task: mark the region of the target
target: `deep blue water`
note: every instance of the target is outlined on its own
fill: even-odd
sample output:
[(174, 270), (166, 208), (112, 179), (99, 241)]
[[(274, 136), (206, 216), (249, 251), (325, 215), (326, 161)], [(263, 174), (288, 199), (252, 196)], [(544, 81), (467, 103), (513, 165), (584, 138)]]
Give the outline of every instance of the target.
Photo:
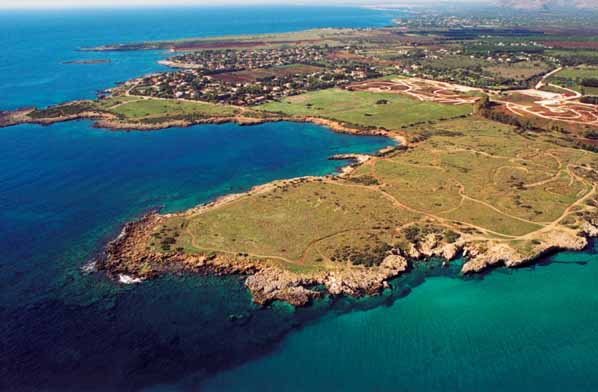
[[(115, 132), (92, 128), (90, 122), (69, 122), (46, 127), (24, 125), (0, 130), (0, 230), (2, 234), (0, 274), (1, 308), (2, 370), (9, 372), (0, 377), (0, 384), (10, 388), (20, 384), (57, 387), (72, 384), (77, 389), (135, 386), (178, 377), (188, 371), (225, 365), (262, 350), (291, 325), (289, 321), (276, 322), (272, 311), (259, 311), (253, 307), (239, 279), (168, 278), (135, 287), (122, 287), (100, 276), (83, 276), (79, 269), (107, 240), (115, 236), (121, 224), (138, 216), (151, 207), (162, 206), (168, 211), (185, 209), (223, 194), (246, 190), (253, 185), (281, 178), (332, 173), (339, 163), (327, 159), (330, 155), (349, 152), (373, 152), (391, 143), (386, 138), (339, 135), (313, 124), (279, 123), (245, 127), (234, 125), (211, 125), (151, 132)], [(258, 312), (247, 329), (254, 329), (262, 341), (238, 333), (242, 327), (227, 320), (230, 314), (252, 314)]]
[[(134, 286), (117, 285), (100, 274), (85, 275), (79, 270), (125, 222), (158, 205), (168, 210), (181, 210), (225, 193), (240, 191), (272, 179), (332, 173), (338, 164), (325, 158), (340, 152), (373, 152), (391, 142), (383, 138), (340, 135), (310, 124), (279, 123), (248, 127), (232, 125), (205, 126), (150, 132), (114, 132), (92, 128), (86, 120), (44, 127), (29, 125), (0, 129), (0, 390), (65, 390), (88, 391), (136, 390), (167, 391), (180, 390), (275, 391), (288, 390), (407, 391), (596, 390), (598, 358), (598, 257), (595, 244), (585, 252), (559, 254), (534, 267), (463, 279), (458, 276), (459, 263), (443, 269), (432, 261), (399, 278), (380, 297), (324, 299), (307, 308), (295, 309), (279, 302), (264, 310), (253, 306), (240, 277), (169, 276)], [(5, 53), (0, 60), (0, 110), (32, 105), (44, 106), (70, 99), (93, 97), (96, 91), (131, 77), (161, 69), (154, 61), (166, 55), (160, 52), (80, 53), (76, 48), (107, 43), (215, 35), (282, 31), (331, 26), (379, 26), (388, 24), (393, 14), (349, 8), (264, 7), (63, 12), (0, 13), (0, 39)], [(113, 63), (93, 65), (63, 65), (63, 60), (109, 57)]]
[[(81, 121), (44, 126), (28, 125), (0, 129), (0, 332), (0, 390), (96, 390), (137, 389), (160, 382), (172, 383), (189, 374), (206, 374), (268, 351), (276, 341), (299, 321), (287, 306), (262, 310), (254, 308), (240, 278), (168, 277), (134, 287), (120, 286), (99, 275), (83, 275), (80, 269), (124, 223), (159, 205), (168, 211), (184, 209), (226, 193), (243, 191), (254, 185), (281, 178), (332, 173), (340, 164), (326, 159), (333, 154), (351, 152), (371, 153), (392, 143), (387, 138), (340, 135), (311, 124), (280, 123), (246, 127), (228, 124), (151, 132), (114, 132), (93, 128), (89, 122)], [(72, 99), (87, 98), (121, 80), (161, 69), (155, 61), (168, 55), (164, 52), (78, 53), (77, 48), (108, 43), (201, 36), (282, 31), (331, 26), (371, 26), (388, 24), (391, 16), (378, 12), (341, 8), (260, 7), (243, 9), (218, 8), (188, 9), (19, 12), (0, 13), (0, 41), (6, 54), (0, 61), (0, 110), (32, 105), (44, 106)], [(66, 65), (64, 60), (109, 58), (110, 64)], [(239, 322), (228, 321), (231, 314), (247, 316)], [(312, 310), (306, 310), (301, 317), (309, 318)]]
[[(296, 31), (321, 27), (365, 27), (386, 26), (397, 13), (374, 11), (356, 8), (330, 7), (272, 7), (256, 6), (249, 8), (238, 7), (135, 9), (76, 11), (57, 10), (0, 12), (0, 40), (5, 55), (0, 58), (0, 110), (28, 106), (43, 106), (74, 99), (93, 98), (96, 92), (111, 87), (116, 81), (123, 81), (139, 75), (166, 69), (155, 62), (169, 55), (161, 51), (96, 53), (76, 51), (80, 48), (97, 46), (103, 44), (198, 37)], [(82, 59), (109, 59), (112, 63), (91, 65), (81, 64), (61, 64), (65, 61)]]

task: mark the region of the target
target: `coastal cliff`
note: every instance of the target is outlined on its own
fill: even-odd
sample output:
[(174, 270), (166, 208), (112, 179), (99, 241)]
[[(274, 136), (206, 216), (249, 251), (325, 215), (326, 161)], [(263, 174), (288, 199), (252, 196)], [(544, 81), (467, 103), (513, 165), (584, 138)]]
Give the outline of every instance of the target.
[[(267, 257), (262, 258), (243, 253), (219, 252), (204, 252), (190, 254), (181, 250), (168, 252), (150, 250), (147, 245), (151, 240), (155, 229), (175, 217), (204, 214), (237, 202), (248, 196), (258, 196), (295, 181), (319, 181), (319, 177), (307, 177), (299, 179), (285, 180), (258, 186), (245, 193), (224, 196), (211, 202), (180, 213), (163, 215), (153, 211), (136, 221), (125, 225), (120, 235), (106, 246), (96, 265), (98, 269), (121, 281), (139, 282), (166, 273), (192, 273), (221, 275), (238, 274), (246, 276), (245, 283), (256, 304), (265, 305), (277, 300), (284, 301), (296, 306), (308, 305), (311, 300), (326, 294), (354, 296), (375, 295), (388, 286), (390, 280), (408, 271), (412, 262), (440, 258), (449, 263), (462, 253), (465, 260), (461, 270), (463, 274), (479, 273), (489, 268), (500, 266), (514, 268), (531, 263), (547, 253), (563, 250), (582, 250), (588, 245), (588, 238), (598, 236), (598, 214), (591, 215), (580, 230), (548, 230), (540, 235), (541, 240), (533, 240), (534, 247), (524, 252), (504, 242), (493, 240), (480, 240), (476, 235), (464, 234), (452, 242), (440, 238), (434, 233), (423, 236), (405, 246), (387, 250), (380, 264), (367, 267), (343, 263), (334, 268), (324, 268), (312, 271), (299, 272), (291, 270)], [(342, 156), (345, 160), (351, 156)], [(357, 166), (368, 160), (362, 160)]]

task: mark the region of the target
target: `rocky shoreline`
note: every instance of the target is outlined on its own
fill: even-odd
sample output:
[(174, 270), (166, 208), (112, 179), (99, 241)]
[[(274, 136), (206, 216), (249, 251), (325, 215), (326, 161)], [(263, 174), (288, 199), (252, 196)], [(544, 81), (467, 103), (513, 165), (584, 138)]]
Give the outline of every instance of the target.
[(269, 114), (262, 117), (252, 117), (239, 114), (228, 116), (215, 116), (207, 118), (191, 120), (168, 120), (154, 123), (134, 122), (123, 120), (111, 113), (98, 111), (85, 111), (70, 115), (41, 118), (34, 118), (30, 116), (37, 108), (25, 108), (0, 113), (0, 128), (24, 124), (50, 125), (62, 122), (80, 120), (94, 120), (94, 127), (111, 130), (132, 131), (146, 131), (161, 130), (176, 127), (184, 128), (199, 125), (233, 123), (243, 126), (247, 126), (286, 121), (300, 123), (311, 123), (325, 127), (334, 132), (354, 135), (369, 136), (381, 136), (390, 138), (404, 146), (408, 145), (408, 139), (397, 131), (392, 132), (384, 129), (367, 129), (348, 126), (337, 121), (314, 117), (289, 116), (274, 114)]
[[(388, 285), (388, 281), (409, 269), (409, 260), (423, 260), (432, 257), (442, 258), (448, 263), (460, 253), (467, 259), (462, 268), (462, 274), (477, 273), (496, 266), (516, 267), (532, 263), (546, 253), (561, 250), (581, 250), (587, 246), (589, 237), (598, 237), (598, 217), (585, 223), (581, 231), (562, 227), (538, 233), (537, 241), (530, 252), (522, 253), (504, 241), (497, 239), (480, 239), (468, 234), (462, 234), (452, 243), (437, 239), (433, 234), (410, 244), (409, 251), (391, 250), (380, 265), (369, 267), (340, 264), (337, 268), (299, 274), (291, 272), (268, 260), (252, 258), (241, 254), (187, 254), (180, 252), (164, 253), (150, 250), (146, 245), (153, 228), (169, 216), (200, 213), (249, 195), (270, 190), (275, 187), (298, 179), (277, 181), (256, 187), (245, 193), (222, 196), (214, 201), (176, 214), (161, 215), (155, 211), (146, 215), (137, 221), (126, 224), (121, 234), (107, 245), (96, 263), (97, 269), (122, 282), (132, 283), (153, 278), (162, 274), (183, 272), (220, 275), (239, 274), (248, 276), (245, 283), (256, 303), (263, 305), (275, 300), (285, 301), (297, 306), (307, 305), (312, 299), (324, 294), (356, 296), (377, 294)], [(48, 125), (58, 122), (85, 119), (95, 120), (95, 127), (117, 130), (133, 130), (146, 131), (177, 127), (187, 127), (200, 124), (236, 123), (240, 125), (253, 125), (278, 121), (308, 122), (327, 127), (333, 132), (391, 137), (403, 146), (407, 146), (408, 140), (401, 134), (383, 129), (369, 129), (355, 128), (336, 121), (314, 117), (295, 117), (273, 114), (256, 117), (244, 116), (241, 112), (235, 115), (192, 120), (176, 120), (152, 123), (137, 123), (127, 122), (110, 113), (98, 111), (86, 111), (71, 115), (51, 118), (33, 118), (29, 116), (35, 109), (25, 108), (9, 112), (0, 112), (0, 127), (26, 123)], [(339, 176), (343, 177), (373, 157), (362, 154), (341, 154), (329, 159), (350, 160), (351, 164), (341, 168)], [(321, 177), (304, 177), (299, 180), (321, 180)]]
[[(266, 192), (275, 187), (299, 180), (316, 180), (322, 177), (304, 177), (297, 179), (277, 181), (255, 187), (244, 193), (223, 196), (213, 201), (179, 213), (162, 215), (154, 211), (133, 222), (127, 223), (118, 237), (106, 246), (103, 253), (96, 263), (97, 269), (105, 272), (115, 280), (122, 280), (122, 276), (140, 281), (169, 273), (190, 273), (220, 275), (238, 274), (246, 276), (245, 284), (256, 304), (265, 305), (277, 300), (287, 302), (295, 306), (306, 306), (314, 299), (326, 294), (353, 296), (376, 295), (389, 286), (389, 281), (410, 269), (410, 260), (426, 260), (433, 257), (443, 259), (447, 264), (461, 254), (467, 259), (461, 270), (463, 275), (478, 273), (497, 266), (512, 268), (527, 265), (550, 252), (565, 250), (582, 250), (587, 246), (589, 237), (598, 237), (598, 218), (585, 224), (582, 231), (550, 231), (545, 233), (531, 255), (523, 255), (507, 244), (496, 240), (479, 241), (468, 235), (461, 235), (457, 241), (449, 243), (431, 234), (412, 244), (409, 251), (403, 252), (392, 248), (379, 266), (366, 267), (341, 264), (337, 268), (303, 273), (297, 273), (286, 270), (270, 260), (254, 258), (241, 254), (210, 253), (206, 254), (188, 254), (181, 252), (158, 252), (150, 250), (146, 246), (155, 227), (172, 216), (201, 213), (247, 196)], [(342, 159), (351, 158), (343, 155)]]
[[(102, 254), (95, 262), (96, 270), (106, 272), (112, 279), (122, 281), (124, 276), (131, 282), (138, 282), (168, 273), (192, 273), (218, 276), (235, 274), (247, 276), (245, 283), (255, 303), (261, 305), (266, 305), (276, 300), (284, 301), (296, 306), (305, 306), (313, 299), (324, 294), (356, 296), (375, 295), (388, 285), (387, 281), (408, 269), (408, 263), (404, 256), (389, 254), (379, 266), (367, 268), (343, 268), (318, 273), (298, 274), (282, 269), (267, 261), (232, 255), (219, 254), (203, 255), (193, 255), (178, 253), (169, 253), (147, 252), (145, 245), (153, 228), (166, 217), (153, 211), (136, 221), (126, 224), (118, 237), (106, 245)], [(322, 286), (325, 290), (317, 290), (315, 286)]]

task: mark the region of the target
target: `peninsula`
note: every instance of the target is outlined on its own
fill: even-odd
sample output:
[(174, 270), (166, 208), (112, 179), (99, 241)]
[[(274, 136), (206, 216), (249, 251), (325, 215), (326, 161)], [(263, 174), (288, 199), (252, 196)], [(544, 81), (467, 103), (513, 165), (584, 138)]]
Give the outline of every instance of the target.
[(151, 213), (126, 225), (119, 236), (107, 245), (96, 266), (115, 277), (134, 282), (167, 273), (244, 274), (255, 303), (266, 304), (277, 299), (301, 306), (324, 294), (362, 295), (379, 293), (391, 279), (408, 270), (411, 261), (440, 257), (447, 263), (463, 254), (462, 273), (473, 273), (495, 266), (519, 267), (552, 250), (585, 248), (589, 237), (598, 235), (598, 53), (592, 51), (593, 41), (586, 39), (589, 28), (575, 33), (575, 43), (559, 40), (567, 25), (546, 31), (530, 21), (528, 26), (518, 20), (424, 16), (395, 21), (397, 26), (378, 29), (324, 29), (293, 33), (113, 45), (83, 49), (89, 51), (169, 49), (173, 56), (163, 61), (172, 71), (138, 77), (102, 93), (98, 99), (75, 101), (41, 109), (29, 108), (0, 113), (0, 126), (92, 119), (98, 127), (120, 130), (150, 130), (198, 124), (232, 122), (245, 125), (274, 121), (314, 122), (337, 132), (393, 137), (399, 144), (373, 155), (347, 155), (332, 158), (354, 161), (338, 175), (284, 179), (256, 187), (244, 193), (228, 195), (189, 210), (170, 214)]

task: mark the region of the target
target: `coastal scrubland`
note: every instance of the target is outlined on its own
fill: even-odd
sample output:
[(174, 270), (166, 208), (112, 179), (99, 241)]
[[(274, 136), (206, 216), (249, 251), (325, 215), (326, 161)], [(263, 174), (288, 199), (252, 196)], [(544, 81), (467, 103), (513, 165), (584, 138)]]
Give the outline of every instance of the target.
[(131, 120), (164, 118), (176, 116), (194, 115), (217, 116), (227, 116), (235, 114), (235, 109), (230, 106), (207, 103), (176, 100), (160, 99), (140, 99), (136, 100), (128, 100), (122, 104), (117, 104), (111, 107), (101, 103), (102, 107), (111, 112), (125, 117), (127, 119)]
[(445, 104), (436, 102), (434, 96), (429, 100), (417, 99), (413, 96), (395, 93), (373, 92), (334, 88), (292, 96), (284, 100), (251, 107), (245, 107), (189, 100), (129, 95), (121, 92), (103, 99), (71, 102), (43, 109), (26, 111), (21, 117), (15, 117), (15, 121), (49, 123), (79, 118), (94, 118), (98, 120), (98, 125), (103, 127), (133, 129), (163, 128), (173, 125), (190, 125), (195, 123), (233, 121), (248, 124), (265, 121), (284, 120), (304, 121), (308, 119), (329, 120), (340, 127), (352, 128), (354, 133), (374, 129), (381, 131), (397, 130), (414, 125), (467, 116), (473, 112), (473, 104)]
[(593, 195), (596, 187), (589, 175), (597, 166), (592, 153), (557, 147), (541, 140), (532, 141), (513, 132), (512, 127), (478, 118), (448, 121), (426, 127), (429, 137), (414, 148), (400, 150), (384, 156), (374, 157), (347, 176), (318, 179), (303, 179), (273, 187), (269, 191), (241, 198), (216, 208), (185, 216), (183, 233), (187, 234), (187, 249), (238, 252), (280, 258), (292, 263), (315, 262), (318, 258), (317, 252), (310, 261), (305, 259), (306, 250), (321, 238), (330, 241), (335, 235), (352, 231), (376, 234), (389, 241), (402, 237), (399, 228), (407, 224), (430, 220), (459, 232), (470, 231), (487, 238), (534, 239), (534, 233), (546, 227), (556, 227), (568, 216), (567, 211), (574, 204)]
[(353, 294), (381, 287), (386, 277), (397, 272), (396, 260), (438, 256), (451, 260), (461, 249), (469, 255), (463, 272), (476, 271), (495, 264), (519, 265), (552, 248), (579, 248), (585, 244), (579, 233), (595, 230), (598, 219), (597, 205), (598, 161), (595, 153), (556, 145), (547, 134), (522, 133), (516, 128), (475, 115), (409, 127), (407, 131), (417, 143), (407, 148), (403, 146), (371, 157), (340, 176), (310, 177), (279, 181), (181, 213), (155, 217), (144, 223), (130, 246), (145, 255), (143, 263), (119, 254), (118, 271), (144, 277), (168, 268), (196, 268), (218, 265), (218, 269), (251, 270), (254, 274), (249, 286), (258, 303), (281, 298), (300, 305), (317, 293), (307, 287), (313, 284), (324, 284), (330, 291)]
[(44, 124), (51, 124), (56, 122), (88, 118), (96, 121), (96, 125), (103, 128), (148, 130), (166, 128), (172, 126), (186, 126), (194, 124), (229, 121), (243, 121), (243, 115), (248, 117), (244, 120), (250, 123), (254, 121), (251, 110), (245, 110), (229, 105), (215, 104), (207, 102), (141, 97), (120, 94), (101, 99), (77, 101), (57, 105), (42, 109), (30, 109), (18, 110), (9, 114), (3, 125), (9, 125), (28, 122)]

